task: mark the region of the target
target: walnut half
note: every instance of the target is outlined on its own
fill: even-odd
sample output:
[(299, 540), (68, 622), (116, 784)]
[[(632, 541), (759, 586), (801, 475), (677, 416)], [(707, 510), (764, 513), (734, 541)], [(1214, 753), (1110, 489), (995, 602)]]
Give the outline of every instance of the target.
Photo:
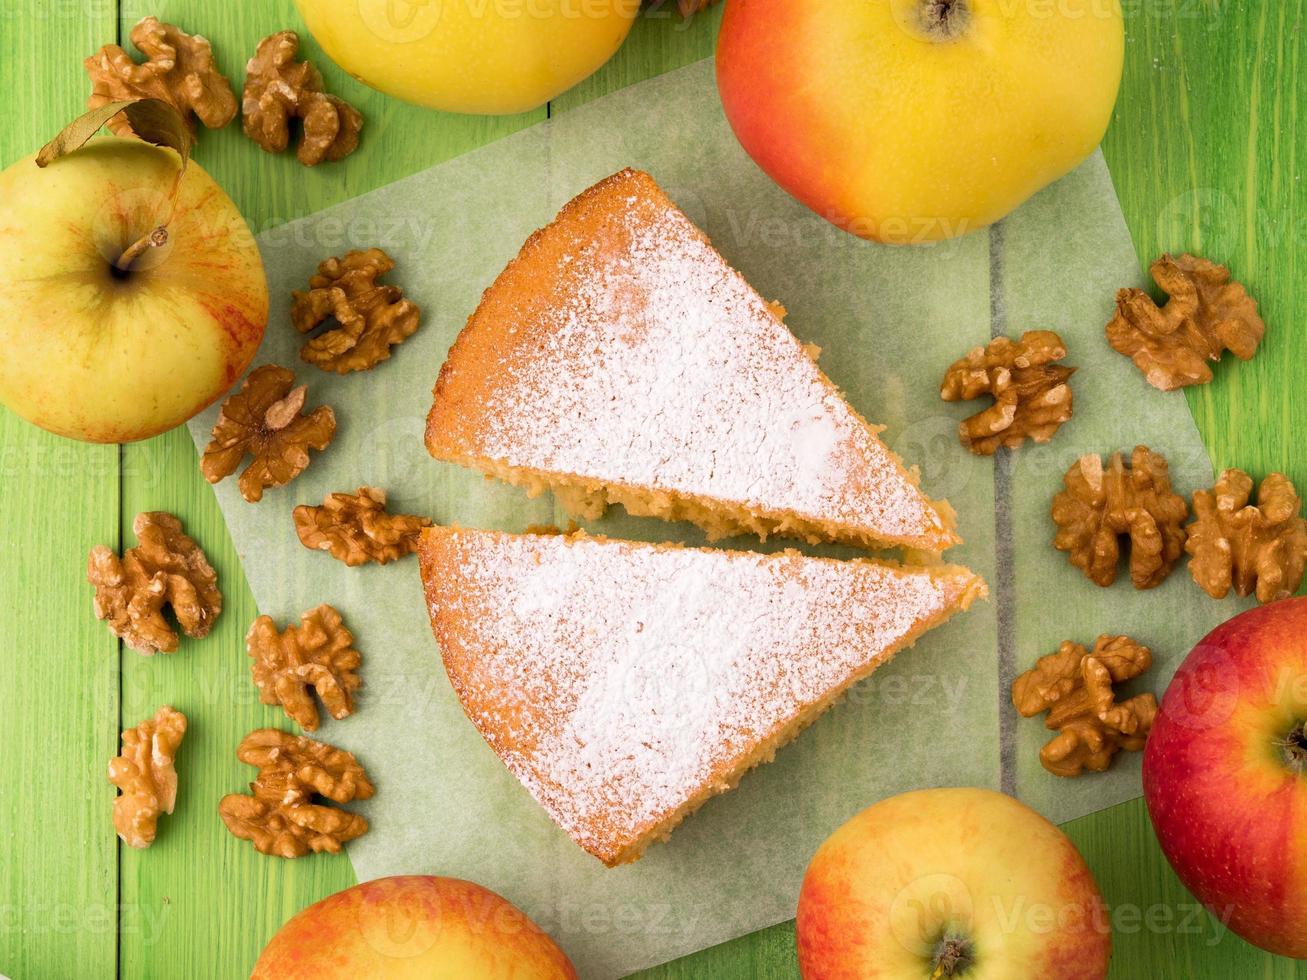
[(200, 462), (201, 472), (209, 483), (218, 483), (236, 470), (249, 454), (253, 460), (239, 476), (239, 490), (246, 501), (258, 502), (267, 488), (281, 486), (291, 481), (309, 465), (309, 450), (324, 450), (334, 438), (336, 423), (333, 408), (321, 405), (307, 415), (303, 414), (307, 391), (305, 386), (294, 387), (294, 372), (276, 365), (264, 365), (251, 372), (238, 392), (229, 396), (223, 404)]
[(389, 514), (386, 510), (386, 493), (378, 488), (364, 486), (358, 489), (357, 494), (329, 493), (321, 506), (300, 505), (293, 510), (293, 519), (298, 537), (305, 547), (329, 552), (333, 557), (351, 567), (371, 561), (383, 564), (416, 551), (420, 531), (433, 523), (429, 518), (404, 514)]
[(1190, 525), (1186, 549), (1191, 556), (1189, 568), (1195, 582), (1214, 598), (1223, 598), (1232, 586), (1240, 597), (1254, 593), (1263, 604), (1293, 595), (1301, 585), (1307, 563), (1307, 523), (1301, 515), (1301, 501), (1292, 483), (1280, 473), (1268, 474), (1258, 489), (1256, 506), (1250, 503), (1254, 481), (1240, 469), (1225, 470), (1212, 490), (1197, 491), (1193, 496), (1194, 522)]
[(308, 334), (330, 318), (337, 325), (307, 340), (300, 352), (301, 359), (322, 369), (340, 374), (369, 369), (391, 356), (391, 348), (413, 334), (419, 326), (420, 311), (417, 305), (404, 297), (401, 288), (376, 281), (394, 268), (394, 261), (380, 248), (371, 248), (324, 260), (310, 279), (308, 292), (293, 291), (292, 296), (291, 321), (300, 333)]
[(1092, 651), (1072, 641), (1063, 642), (1057, 652), (1038, 659), (1036, 666), (1017, 677), (1012, 686), (1012, 703), (1024, 718), (1047, 711), (1046, 728), (1059, 734), (1044, 746), (1039, 756), (1044, 767), (1055, 775), (1069, 777), (1080, 775), (1084, 770), (1106, 771), (1118, 750), (1138, 751), (1143, 748), (1159, 707), (1153, 693), (1139, 695), (1118, 704), (1113, 685), (1142, 675), (1152, 664), (1151, 650), (1127, 637), (1100, 635)]
[(179, 642), (178, 634), (163, 612), (168, 605), (181, 629), (191, 638), (201, 638), (209, 633), (222, 609), (222, 595), (217, 586), (217, 575), (198, 545), (182, 531), (181, 521), (166, 512), (144, 512), (136, 516), (133, 525), (139, 544), (125, 551), (121, 559), (107, 546), (96, 546), (89, 554), (87, 579), (95, 587), (94, 612), (129, 647), (144, 655), (177, 650)]
[(258, 852), (290, 859), (314, 852), (338, 853), (343, 843), (360, 837), (369, 829), (366, 818), (316, 801), (320, 799), (339, 804), (370, 798), (376, 791), (353, 754), (304, 737), (269, 728), (252, 731), (241, 743), (237, 751), (238, 760), (259, 768), (259, 774), (250, 785), (251, 794), (228, 794), (219, 803), (219, 814), (233, 836), (251, 841)]
[(320, 717), (313, 696), (314, 691), (333, 717), (340, 720), (353, 712), (353, 693), (362, 683), (357, 672), (362, 656), (353, 646), (353, 635), (344, 625), (340, 614), (330, 605), (324, 604), (302, 615), (300, 627), (291, 626), (281, 633), (270, 616), (257, 617), (246, 636), (247, 651), (252, 660), (252, 675), (264, 704), (282, 706), (287, 715), (309, 732), (317, 729)]
[[(93, 109), (111, 102), (139, 98), (155, 98), (171, 104), (193, 128), (195, 116), (208, 128), (219, 128), (228, 124), (237, 112), (237, 103), (229, 82), (216, 68), (210, 43), (201, 36), (188, 34), (151, 16), (138, 22), (130, 33), (131, 41), (148, 59), (139, 65), (122, 47), (115, 44), (106, 45), (84, 63), (93, 85), (88, 105)], [(125, 115), (120, 113), (108, 122), (108, 127), (119, 135), (132, 136), (132, 129)]]
[(1212, 381), (1211, 366), (1227, 349), (1244, 361), (1253, 357), (1266, 331), (1256, 302), (1241, 284), (1232, 281), (1227, 267), (1187, 254), (1174, 259), (1169, 253), (1153, 263), (1150, 270), (1157, 284), (1171, 297), (1161, 308), (1141, 289), (1123, 289), (1118, 292), (1116, 313), (1106, 328), (1108, 341), (1115, 350), (1131, 358), (1152, 386), (1165, 391)]
[(1072, 415), (1073, 399), (1068, 380), (1077, 369), (1055, 363), (1068, 354), (1060, 337), (1052, 331), (1029, 331), (1017, 341), (998, 336), (985, 347), (977, 347), (949, 367), (941, 386), (941, 398), (947, 401), (970, 400), (988, 394), (994, 397), (994, 405), (960, 423), (959, 433), (962, 445), (976, 455), (993, 455), (999, 447), (1017, 448), (1028, 438), (1040, 443), (1047, 442)]
[(1071, 466), (1064, 477), (1065, 489), (1054, 497), (1051, 514), (1058, 529), (1054, 542), (1056, 549), (1068, 552), (1071, 563), (1097, 584), (1105, 588), (1116, 581), (1122, 535), (1130, 539), (1130, 568), (1133, 585), (1140, 590), (1160, 585), (1184, 551), (1188, 507), (1184, 499), (1172, 491), (1166, 459), (1141, 445), (1132, 453), (1130, 468), (1125, 467), (1121, 453), (1114, 454), (1105, 468), (1099, 454), (1084, 455)]
[(177, 792), (176, 753), (186, 731), (187, 719), (182, 713), (168, 706), (161, 706), (152, 718), (122, 732), (122, 753), (109, 762), (108, 778), (122, 793), (114, 800), (113, 821), (119, 837), (131, 847), (146, 848), (156, 839), (158, 815), (173, 812)]
[(242, 101), (243, 130), (248, 136), (266, 152), (279, 153), (285, 150), (289, 141), (291, 119), (302, 119), (302, 135), (296, 156), (301, 164), (311, 167), (323, 161), (339, 161), (358, 147), (363, 118), (356, 108), (336, 96), (324, 93), (322, 75), (310, 62), (295, 62), (299, 44), (299, 36), (293, 30), (284, 30), (262, 39), (248, 65)]

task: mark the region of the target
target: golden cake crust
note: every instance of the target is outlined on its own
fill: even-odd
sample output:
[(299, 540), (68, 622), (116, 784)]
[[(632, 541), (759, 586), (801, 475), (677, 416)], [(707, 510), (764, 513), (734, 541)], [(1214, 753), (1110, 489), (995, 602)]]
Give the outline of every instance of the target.
[(822, 373), (776, 313), (720, 255), (645, 173), (628, 169), (597, 183), (567, 204), (552, 224), (534, 233), (489, 289), (452, 347), (438, 377), (426, 432), (427, 447), (434, 457), (476, 468), (536, 493), (551, 488), (574, 516), (593, 518), (609, 503), (620, 502), (632, 513), (695, 521), (716, 537), (740, 533), (779, 534), (872, 547), (890, 545), (937, 552), (957, 542), (951, 508), (922, 494), (915, 479)]
[(428, 609), (449, 679), (466, 712), (493, 750), (551, 816), (579, 845), (610, 866), (634, 860), (707, 799), (734, 786), (747, 770), (765, 761), (853, 685), (923, 633), (986, 593), (983, 582), (964, 568), (942, 565), (915, 569), (882, 562), (808, 558), (791, 551), (770, 555), (620, 541), (575, 534), (511, 534), (435, 526), (425, 531), (418, 550)]

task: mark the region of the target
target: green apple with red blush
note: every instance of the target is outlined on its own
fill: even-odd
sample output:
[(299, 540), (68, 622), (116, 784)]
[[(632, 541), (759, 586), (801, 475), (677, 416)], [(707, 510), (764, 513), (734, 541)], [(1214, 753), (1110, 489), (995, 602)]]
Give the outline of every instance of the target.
[(32, 423), (60, 435), (92, 442), (124, 442), (142, 439), (174, 427), (214, 402), (245, 370), (262, 340), (268, 313), (268, 292), (257, 244), (233, 202), (197, 163), (187, 164), (173, 193), (182, 160), (174, 150), (129, 138), (99, 137), (41, 167), (29, 156), (0, 173), (0, 369), (0, 402)]

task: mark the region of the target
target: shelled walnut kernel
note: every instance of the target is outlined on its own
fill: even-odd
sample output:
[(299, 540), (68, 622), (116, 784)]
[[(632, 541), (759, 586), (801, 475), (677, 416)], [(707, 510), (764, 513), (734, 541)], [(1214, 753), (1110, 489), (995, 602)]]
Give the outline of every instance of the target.
[(1071, 778), (1085, 771), (1106, 771), (1118, 750), (1141, 751), (1159, 708), (1154, 694), (1142, 694), (1118, 703), (1112, 685), (1141, 676), (1152, 664), (1151, 650), (1127, 637), (1100, 635), (1092, 651), (1077, 643), (1065, 641), (1057, 652), (1040, 658), (1032, 669), (1020, 675), (1012, 685), (1012, 702), (1020, 714), (1027, 718), (1046, 711), (1046, 728), (1059, 734), (1041, 749), (1041, 764), (1052, 774)]
[(270, 728), (253, 731), (241, 742), (236, 755), (240, 761), (259, 768), (259, 774), (250, 785), (250, 794), (228, 794), (219, 803), (219, 814), (233, 836), (250, 841), (260, 853), (292, 859), (313, 852), (337, 853), (345, 842), (358, 838), (368, 831), (368, 821), (359, 815), (313, 801), (318, 798), (339, 804), (370, 798), (376, 790), (353, 754), (305, 737)]
[(218, 483), (234, 472), (249, 454), (253, 459), (239, 477), (239, 490), (246, 501), (258, 502), (267, 488), (281, 486), (291, 481), (309, 465), (309, 450), (323, 450), (332, 442), (336, 427), (334, 411), (328, 406), (319, 406), (307, 415), (303, 414), (307, 393), (306, 386), (293, 387), (294, 373), (278, 365), (264, 365), (251, 372), (239, 391), (229, 396), (224, 403), (200, 462), (200, 470), (209, 483)]
[(1211, 382), (1213, 376), (1209, 363), (1218, 361), (1227, 349), (1244, 361), (1253, 357), (1266, 331), (1256, 303), (1241, 284), (1233, 281), (1227, 267), (1188, 254), (1175, 258), (1168, 254), (1151, 264), (1153, 279), (1171, 298), (1160, 308), (1143, 289), (1123, 289), (1118, 292), (1116, 313), (1106, 328), (1108, 341), (1115, 350), (1131, 358), (1152, 386), (1164, 391)]
[(1301, 515), (1301, 501), (1292, 483), (1280, 473), (1272, 473), (1263, 480), (1257, 492), (1257, 505), (1250, 504), (1254, 481), (1240, 469), (1225, 470), (1212, 490), (1197, 491), (1193, 498), (1194, 521), (1190, 524), (1186, 550), (1192, 556), (1189, 567), (1194, 581), (1214, 598), (1223, 598), (1232, 586), (1240, 597), (1255, 593), (1261, 603), (1289, 597), (1299, 590), (1307, 563), (1307, 523)]
[(344, 625), (341, 615), (330, 605), (324, 604), (303, 614), (299, 627), (290, 626), (280, 633), (271, 617), (264, 615), (254, 621), (246, 635), (247, 652), (252, 659), (252, 675), (264, 704), (281, 706), (288, 716), (307, 731), (317, 730), (320, 715), (314, 700), (315, 692), (334, 719), (343, 719), (353, 712), (353, 693), (362, 683), (357, 672), (362, 656), (353, 646), (354, 636)]
[[(238, 107), (230, 83), (216, 68), (210, 43), (201, 36), (188, 34), (151, 16), (138, 22), (130, 33), (131, 42), (147, 57), (145, 63), (138, 63), (119, 45), (107, 44), (83, 63), (93, 84), (88, 107), (93, 109), (112, 102), (143, 98), (157, 99), (171, 104), (193, 128), (195, 117), (210, 129), (224, 127), (235, 117)], [(109, 129), (121, 136), (133, 135), (127, 116), (120, 113), (107, 123)]]
[(391, 514), (386, 511), (386, 493), (377, 487), (359, 487), (356, 494), (329, 493), (321, 506), (299, 505), (292, 514), (298, 538), (306, 548), (327, 551), (335, 558), (352, 567), (369, 562), (386, 563), (415, 552), (421, 530), (433, 524), (429, 518), (404, 514)]
[(182, 531), (180, 520), (164, 512), (144, 512), (136, 516), (132, 527), (140, 543), (124, 552), (121, 560), (108, 546), (96, 546), (89, 554), (87, 579), (95, 587), (94, 612), (128, 647), (144, 655), (175, 651), (179, 644), (178, 634), (163, 612), (168, 606), (179, 626), (190, 638), (202, 638), (209, 633), (222, 610), (223, 598), (217, 586), (217, 575), (198, 545)]
[(1056, 364), (1068, 353), (1059, 336), (1051, 331), (1029, 331), (1016, 341), (1000, 336), (983, 347), (977, 347), (948, 367), (940, 390), (945, 401), (970, 400), (986, 394), (993, 396), (995, 404), (960, 423), (959, 434), (962, 445), (977, 455), (993, 455), (999, 447), (1018, 448), (1027, 438), (1046, 443), (1073, 414), (1073, 397), (1068, 382), (1076, 368)]
[(168, 706), (161, 706), (152, 718), (122, 732), (122, 752), (109, 763), (108, 778), (122, 793), (114, 799), (113, 822), (119, 837), (133, 848), (146, 848), (155, 840), (160, 813), (173, 813), (177, 792), (176, 753), (186, 731), (187, 719), (182, 713)]
[(376, 281), (394, 268), (394, 261), (380, 248), (350, 251), (343, 256), (324, 259), (310, 279), (308, 292), (292, 292), (291, 321), (302, 335), (311, 332), (330, 319), (335, 321), (335, 326), (307, 340), (299, 353), (302, 359), (322, 369), (340, 374), (369, 369), (391, 356), (391, 348), (412, 335), (419, 327), (420, 309), (398, 287)]
[(1132, 453), (1130, 468), (1125, 467), (1121, 452), (1113, 455), (1105, 468), (1099, 454), (1084, 455), (1071, 466), (1064, 477), (1065, 489), (1054, 497), (1051, 514), (1058, 530), (1054, 540), (1055, 548), (1069, 553), (1070, 561), (1098, 585), (1105, 587), (1116, 581), (1121, 536), (1129, 536), (1131, 578), (1136, 589), (1149, 589), (1160, 584), (1183, 553), (1186, 536), (1184, 525), (1189, 509), (1184, 499), (1172, 491), (1166, 459), (1140, 445)]

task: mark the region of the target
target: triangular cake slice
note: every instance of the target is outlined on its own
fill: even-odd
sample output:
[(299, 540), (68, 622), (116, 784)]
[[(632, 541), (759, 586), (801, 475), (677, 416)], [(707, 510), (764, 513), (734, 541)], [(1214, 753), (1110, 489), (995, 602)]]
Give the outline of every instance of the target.
[(450, 351), (436, 384), (426, 434), (427, 449), (438, 459), (470, 466), (537, 494), (549, 488), (575, 517), (596, 518), (608, 503), (620, 503), (633, 514), (692, 521), (716, 537), (742, 533), (775, 534), (865, 546), (904, 546), (936, 553), (957, 542), (951, 508), (924, 495), (915, 478), (843, 397), (781, 320), (784, 311), (763, 299), (645, 173), (628, 169), (604, 180), (568, 203), (552, 224), (534, 234), (489, 289)]
[(983, 581), (964, 568), (941, 565), (913, 568), (868, 560), (844, 561), (804, 557), (793, 551), (772, 555), (630, 542), (572, 534), (511, 534), (435, 526), (424, 532), (419, 551), (427, 603), (448, 676), (468, 716), (495, 752), (543, 808), (579, 845), (609, 866), (632, 861), (713, 795), (734, 787), (745, 771), (765, 761), (834, 702), (841, 694), (927, 630), (986, 593)]

